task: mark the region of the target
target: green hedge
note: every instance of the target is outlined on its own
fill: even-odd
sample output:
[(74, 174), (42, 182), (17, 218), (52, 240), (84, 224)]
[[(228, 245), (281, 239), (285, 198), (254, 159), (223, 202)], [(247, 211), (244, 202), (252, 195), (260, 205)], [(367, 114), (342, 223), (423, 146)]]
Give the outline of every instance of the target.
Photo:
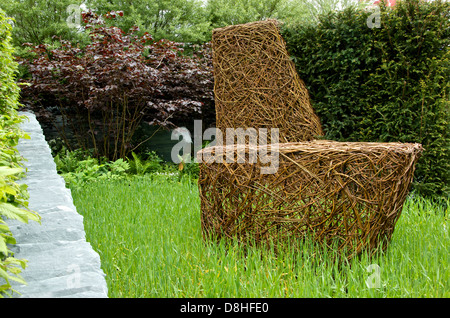
[[(450, 64), (450, 3), (441, 1), (427, 2), (411, 0), (397, 3), (394, 8), (379, 7), (379, 12), (352, 8), (339, 12), (332, 12), (320, 17), (320, 22), (313, 26), (283, 26), (282, 33), (300, 76), (307, 85), (315, 108), (321, 119), (327, 139), (347, 141), (419, 142), (426, 149), (416, 168), (414, 189), (425, 196), (449, 196), (450, 170), (449, 92)], [(374, 25), (376, 14), (380, 19), (380, 26)]]
[(20, 91), (15, 81), (15, 75), (17, 71), (17, 65), (12, 57), (11, 32), (11, 26), (4, 13), (0, 8), (0, 298), (5, 295), (11, 295), (11, 281), (17, 281), (21, 283), (25, 283), (20, 275), (21, 271), (26, 265), (26, 260), (15, 258), (8, 245), (16, 242), (6, 222), (7, 219), (14, 219), (26, 223), (31, 220), (40, 222), (40, 216), (27, 209), (28, 193), (24, 184), (15, 183), (22, 173), (21, 158), (16, 148), (19, 139), (27, 136), (20, 130), (19, 125), (24, 118), (17, 113), (19, 93)]

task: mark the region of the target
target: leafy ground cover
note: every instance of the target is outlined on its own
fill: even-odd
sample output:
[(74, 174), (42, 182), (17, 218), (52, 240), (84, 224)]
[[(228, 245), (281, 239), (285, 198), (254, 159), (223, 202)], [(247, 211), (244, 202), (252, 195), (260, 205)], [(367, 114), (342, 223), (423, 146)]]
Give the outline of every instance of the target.
[[(84, 216), (87, 238), (101, 257), (102, 267), (106, 274), (110, 297), (450, 297), (449, 236), (448, 205), (434, 205), (431, 201), (416, 197), (410, 196), (406, 202), (391, 243), (385, 253), (377, 255), (371, 259), (364, 256), (340, 267), (333, 260), (333, 251), (324, 250), (310, 242), (304, 244), (302, 253), (294, 252), (288, 248), (277, 255), (272, 251), (254, 247), (245, 252), (235, 243), (207, 243), (202, 237), (200, 221), (200, 205), (197, 184), (189, 178), (161, 172), (128, 178), (95, 181), (71, 189), (78, 212)], [(314, 251), (318, 257), (312, 257)]]

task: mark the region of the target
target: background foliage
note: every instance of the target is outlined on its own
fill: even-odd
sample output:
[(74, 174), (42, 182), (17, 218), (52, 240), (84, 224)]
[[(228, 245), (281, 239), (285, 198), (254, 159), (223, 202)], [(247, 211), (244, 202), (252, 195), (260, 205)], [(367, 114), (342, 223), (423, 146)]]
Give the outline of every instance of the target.
[(137, 0), (133, 1), (113, 0), (88, 0), (85, 3), (88, 8), (93, 10), (98, 13), (102, 13), (120, 10), (124, 12), (123, 17), (114, 21), (114, 26), (118, 27), (127, 32), (131, 27), (138, 26), (142, 32), (149, 32), (156, 40), (165, 39), (180, 42), (200, 43), (205, 41), (208, 37), (209, 23), (206, 18), (205, 9), (202, 0), (167, 0), (153, 1)]
[[(126, 1), (120, 0), (2, 0), (0, 7), (6, 11), (7, 15), (15, 18), (13, 34), (15, 48), (21, 48), (21, 44), (28, 42), (36, 45), (53, 42), (52, 37), (57, 36), (83, 46), (89, 42), (89, 38), (82, 28), (72, 28), (67, 24), (67, 20), (73, 21), (73, 11), (68, 10), (69, 5), (81, 5), (82, 12), (90, 10), (100, 15), (113, 11), (122, 11), (124, 15), (114, 20), (104, 21), (107, 26), (115, 26), (127, 32), (136, 25), (140, 30), (136, 33), (141, 36), (146, 32), (150, 33), (156, 41), (165, 39), (178, 42), (200, 44), (210, 40), (212, 28), (234, 24), (250, 22), (267, 18), (276, 18), (288, 23), (309, 23), (316, 22), (319, 14), (331, 10), (341, 9), (352, 4), (358, 4), (359, 0), (160, 0), (156, 1), (140, 0)], [(17, 54), (24, 54), (21, 49)]]
[(24, 53), (21, 47), (23, 43), (43, 44), (45, 43), (50, 44), (53, 40), (53, 36), (57, 36), (67, 40), (85, 43), (89, 39), (86, 35), (75, 28), (71, 28), (67, 23), (70, 13), (68, 10), (68, 5), (81, 5), (83, 0), (42, 0), (38, 1), (32, 0), (2, 0), (0, 6), (6, 13), (10, 17), (14, 18), (12, 34), (13, 42), (16, 51), (15, 54), (19, 54)]
[(398, 2), (394, 8), (380, 7), (380, 28), (369, 28), (367, 22), (372, 12), (350, 8), (340, 12), (331, 12), (320, 17), (320, 23), (316, 25), (301, 25), (284, 27), (283, 34), (300, 76), (306, 83), (328, 139), (346, 141), (382, 141), (419, 142), (424, 146), (425, 151), (417, 166), (415, 177), (415, 189), (422, 194), (448, 196), (450, 183), (449, 79), (450, 75), (450, 3), (442, 1), (427, 2), (416, 0)]
[(12, 58), (13, 48), (11, 42), (11, 29), (10, 20), (5, 17), (5, 13), (0, 8), (0, 296), (11, 293), (11, 281), (25, 283), (20, 275), (21, 269), (26, 267), (26, 260), (15, 258), (8, 245), (17, 243), (5, 220), (12, 219), (26, 223), (30, 220), (40, 221), (40, 217), (27, 209), (28, 203), (28, 196), (26, 184), (16, 184), (22, 170), (21, 165), (21, 158), (16, 149), (19, 139), (26, 136), (20, 129), (18, 125), (24, 118), (17, 113), (19, 93), (19, 89), (15, 81), (15, 75), (17, 71), (17, 65)]
[[(285, 22), (283, 33), (301, 77), (305, 80), (327, 133), (326, 138), (336, 140), (421, 142), (426, 150), (417, 167), (414, 188), (424, 194), (447, 195), (449, 187), (449, 115), (448, 108), (449, 49), (449, 4), (441, 0), (430, 2), (415, 0), (400, 2), (393, 8), (380, 7), (380, 27), (369, 28), (367, 20), (375, 21), (372, 12), (352, 7), (339, 11), (352, 5), (364, 5), (355, 0), (207, 0), (146, 1), (88, 0), (83, 2), (83, 8), (91, 8), (99, 15), (111, 10), (116, 10), (107, 18), (101, 19), (102, 29), (84, 24), (76, 30), (67, 28), (67, 0), (4, 0), (0, 6), (16, 19), (13, 37), (17, 49), (22, 42), (29, 42), (27, 55), (21, 46), (17, 54), (27, 57), (34, 56), (34, 93), (29, 95), (25, 88), (23, 97), (36, 104), (39, 100), (47, 111), (56, 106), (50, 97), (58, 91), (58, 101), (66, 101), (71, 93), (64, 90), (68, 81), (77, 82), (82, 61), (92, 52), (91, 56), (103, 56), (92, 63), (94, 71), (85, 74), (91, 78), (110, 78), (109, 82), (85, 81), (72, 96), (78, 98), (82, 86), (85, 93), (92, 87), (90, 98), (83, 98), (81, 103), (95, 101), (100, 109), (105, 109), (105, 98), (116, 84), (110, 81), (136, 81), (120, 73), (118, 65), (132, 53), (123, 51), (124, 47), (151, 35), (152, 40), (141, 44), (138, 50), (146, 59), (139, 62), (159, 72), (149, 83), (153, 85), (146, 97), (152, 104), (144, 110), (147, 122), (159, 124), (178, 124), (185, 119), (201, 117), (209, 126), (214, 124), (214, 101), (212, 93), (213, 78), (210, 60), (210, 49), (206, 46), (191, 48), (193, 44), (202, 44), (209, 40), (213, 28), (268, 18), (276, 18)], [(114, 32), (114, 36), (99, 41), (92, 38), (94, 32)], [(119, 87), (113, 101), (121, 105), (126, 84)], [(95, 128), (84, 130), (97, 138), (104, 135)], [(128, 157), (136, 145), (125, 142)], [(49, 67), (59, 68), (65, 72), (47, 72)], [(81, 100), (73, 100), (65, 106), (73, 105)], [(68, 56), (72, 56), (75, 63), (69, 62)], [(112, 72), (118, 76), (106, 76)], [(43, 88), (45, 83), (53, 85)], [(26, 75), (24, 67), (21, 75)]]
[[(91, 42), (81, 49), (68, 41), (61, 40), (58, 48), (52, 48), (45, 44), (29, 46), (36, 57), (32, 59), (22, 59), (21, 63), (27, 66), (30, 76), (24, 80), (30, 84), (22, 89), (22, 101), (31, 107), (38, 114), (38, 119), (43, 120), (46, 115), (54, 120), (54, 114), (47, 112), (50, 106), (57, 107), (57, 112), (62, 118), (62, 125), (58, 128), (68, 148), (93, 149), (93, 155), (97, 157), (106, 157), (112, 160), (129, 156), (139, 145), (133, 144), (134, 133), (143, 121), (156, 125), (169, 127), (188, 119), (195, 114), (199, 116), (213, 106), (213, 78), (208, 46), (197, 47), (191, 56), (184, 55), (181, 43), (165, 40), (154, 41), (151, 35), (147, 33), (137, 35), (138, 27), (130, 28), (127, 33), (114, 26), (107, 26), (102, 20), (112, 20), (123, 15), (121, 11), (113, 12), (100, 16), (90, 11), (83, 14), (83, 22), (89, 30)], [(75, 136), (75, 144), (69, 140), (68, 133)]]

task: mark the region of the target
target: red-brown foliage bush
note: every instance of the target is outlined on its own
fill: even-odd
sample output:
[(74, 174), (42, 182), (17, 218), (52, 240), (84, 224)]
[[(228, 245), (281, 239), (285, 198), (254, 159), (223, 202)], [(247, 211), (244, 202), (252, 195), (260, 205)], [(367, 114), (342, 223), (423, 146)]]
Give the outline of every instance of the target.
[[(54, 113), (48, 112), (52, 107), (57, 109), (57, 113), (62, 116), (62, 123), (58, 127), (61, 137), (70, 149), (76, 147), (87, 149), (94, 149), (94, 155), (107, 157), (113, 160), (126, 157), (135, 147), (132, 143), (134, 133), (143, 121), (167, 127), (174, 126), (178, 122), (196, 116), (203, 118), (202, 113), (214, 108), (213, 91), (213, 79), (209, 45), (197, 48), (191, 56), (183, 55), (183, 44), (165, 40), (154, 42), (150, 34), (136, 35), (137, 27), (126, 33), (115, 27), (105, 27), (101, 19), (113, 19), (122, 12), (111, 12), (102, 17), (92, 12), (85, 12), (83, 16), (84, 28), (90, 33), (91, 43), (82, 49), (67, 41), (60, 40), (60, 47), (52, 49), (46, 45), (30, 46), (36, 57), (32, 60), (19, 61), (27, 67), (31, 77), (24, 80), (30, 84), (22, 89), (22, 103), (26, 104), (42, 118), (54, 118)], [(69, 142), (68, 133), (73, 134), (77, 143)]]

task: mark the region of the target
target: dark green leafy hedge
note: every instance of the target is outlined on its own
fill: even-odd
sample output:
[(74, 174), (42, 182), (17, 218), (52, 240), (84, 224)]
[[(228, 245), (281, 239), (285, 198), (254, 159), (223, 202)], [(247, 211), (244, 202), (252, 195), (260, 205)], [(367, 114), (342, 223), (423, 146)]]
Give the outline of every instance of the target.
[(327, 139), (346, 141), (380, 141), (420, 142), (426, 149), (416, 168), (414, 187), (422, 195), (448, 196), (450, 187), (450, 134), (449, 130), (450, 114), (449, 110), (450, 46), (450, 3), (441, 1), (427, 2), (412, 0), (398, 3), (394, 8), (379, 7), (380, 27), (369, 27), (367, 22), (376, 22), (377, 11), (363, 10), (353, 8), (321, 16), (319, 24), (314, 26), (285, 26), (281, 30), (300, 76), (306, 83), (316, 110), (321, 119)]

